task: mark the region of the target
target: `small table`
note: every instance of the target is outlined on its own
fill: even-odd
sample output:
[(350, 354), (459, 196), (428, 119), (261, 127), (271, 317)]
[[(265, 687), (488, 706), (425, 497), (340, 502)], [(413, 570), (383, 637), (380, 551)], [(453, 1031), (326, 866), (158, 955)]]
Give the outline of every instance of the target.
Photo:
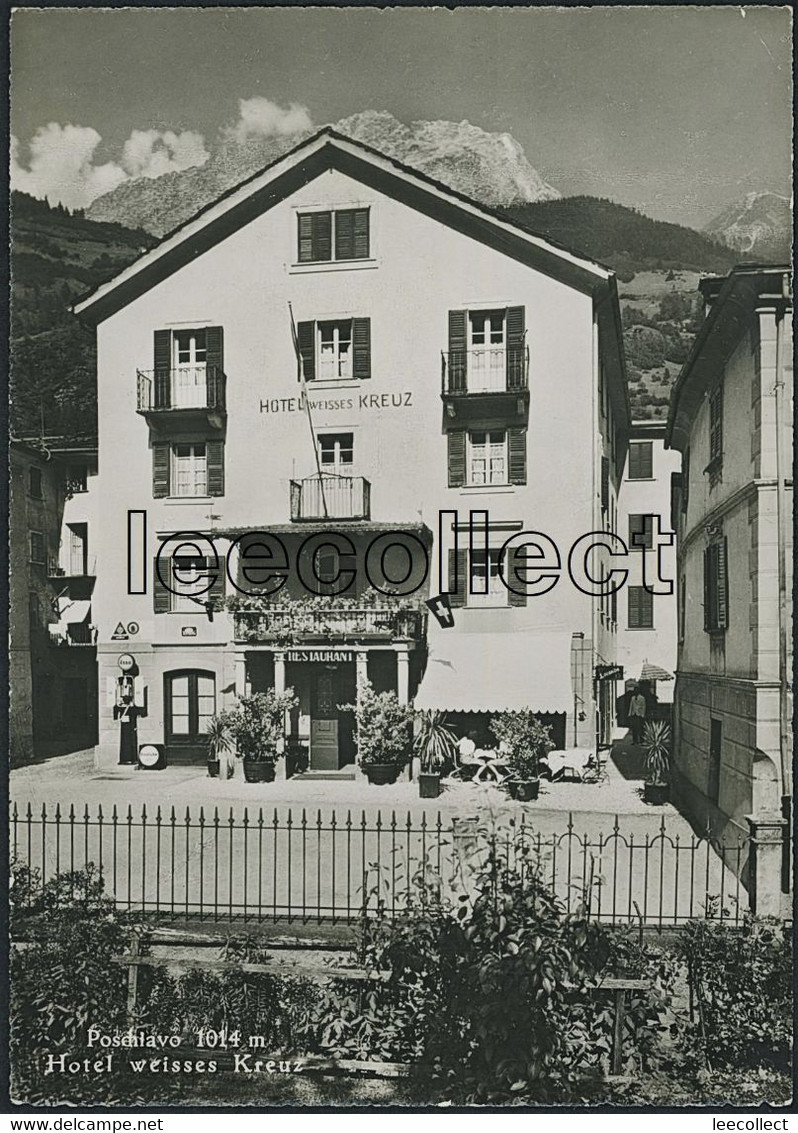
[(503, 757), (495, 749), (477, 749), (473, 754), (473, 762), (478, 762), (479, 766), (470, 782), (479, 783), (493, 782), (497, 784), (501, 784), (510, 777), (510, 772)]
[(564, 775), (566, 771), (570, 771), (572, 776), (581, 781), (588, 764), (594, 757), (592, 748), (575, 748), (571, 749), (550, 750), (544, 761), (549, 767), (553, 779)]

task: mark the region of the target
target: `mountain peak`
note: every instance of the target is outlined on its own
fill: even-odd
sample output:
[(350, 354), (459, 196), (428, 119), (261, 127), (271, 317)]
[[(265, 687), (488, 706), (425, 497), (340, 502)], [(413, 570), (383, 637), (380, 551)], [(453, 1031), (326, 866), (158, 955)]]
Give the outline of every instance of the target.
[(787, 196), (770, 191), (751, 191), (735, 202), (728, 205), (704, 227), (704, 231), (713, 238), (747, 257), (764, 261), (789, 259), (793, 225), (792, 220), (792, 202)]
[[(532, 167), (519, 143), (509, 133), (491, 133), (465, 120), (458, 123), (443, 120), (403, 123), (385, 110), (364, 110), (331, 125), (337, 132), (367, 145), (488, 206), (501, 207), (561, 198), (559, 193)], [(116, 221), (132, 227), (142, 227), (159, 236), (179, 224), (234, 185), (247, 178), (310, 136), (310, 131), (289, 136), (241, 139), (227, 135), (206, 164), (153, 180), (141, 178), (122, 185), (94, 201), (86, 213), (91, 219)]]

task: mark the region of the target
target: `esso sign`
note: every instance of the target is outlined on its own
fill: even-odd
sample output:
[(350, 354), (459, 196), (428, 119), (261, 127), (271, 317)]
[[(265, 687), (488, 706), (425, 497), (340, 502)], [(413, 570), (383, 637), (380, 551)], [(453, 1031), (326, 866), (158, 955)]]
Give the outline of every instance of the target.
[(119, 655), (117, 663), (120, 670), (124, 673), (130, 672), (135, 666), (135, 659), (129, 652)]

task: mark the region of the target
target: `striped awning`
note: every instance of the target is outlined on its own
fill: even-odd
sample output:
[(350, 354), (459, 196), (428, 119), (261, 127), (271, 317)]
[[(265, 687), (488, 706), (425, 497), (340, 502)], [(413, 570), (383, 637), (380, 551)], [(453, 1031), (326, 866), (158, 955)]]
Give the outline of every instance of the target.
[(464, 712), (471, 711), (484, 712), (515, 711), (526, 708), (543, 713), (566, 712), (573, 709), (570, 663), (571, 634), (567, 631), (545, 633), (521, 632), (497, 633), (466, 633), (455, 628), (446, 630), (431, 626), (429, 633), (429, 653), (427, 667), (415, 699), (415, 707)]

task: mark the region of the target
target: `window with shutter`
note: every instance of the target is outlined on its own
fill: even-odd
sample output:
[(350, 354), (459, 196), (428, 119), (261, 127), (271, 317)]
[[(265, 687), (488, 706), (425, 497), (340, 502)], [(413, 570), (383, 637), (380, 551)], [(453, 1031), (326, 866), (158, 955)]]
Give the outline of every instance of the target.
[(629, 586), (628, 591), (628, 629), (653, 629), (653, 595), (644, 586)]
[(653, 516), (649, 514), (629, 514), (629, 547), (633, 549), (649, 548), (653, 547)]
[(462, 430), (454, 430), (447, 433), (448, 457), (448, 487), (460, 487), (466, 484), (466, 432)]
[(46, 560), (46, 545), (43, 533), (36, 531), (31, 531), (29, 537), (30, 563), (43, 564)]
[(368, 208), (356, 208), (298, 214), (298, 263), (342, 262), (370, 258), (370, 213)]
[[(222, 557), (215, 561), (209, 557), (195, 556), (182, 556), (174, 561), (174, 569), (179, 572), (176, 579), (173, 573), (173, 563), (168, 560), (161, 560), (161, 575), (177, 593), (173, 593), (161, 581), (158, 571), (158, 558), (153, 560), (153, 604), (155, 613), (179, 612), (184, 613), (202, 613), (207, 602), (217, 602), (223, 600), (225, 593), (225, 567)], [(215, 574), (210, 588), (202, 593), (191, 594), (192, 581), (210, 571)], [(206, 579), (202, 585), (208, 584)]]
[(653, 442), (631, 442), (629, 446), (629, 462), (628, 479), (652, 479), (653, 459)]

